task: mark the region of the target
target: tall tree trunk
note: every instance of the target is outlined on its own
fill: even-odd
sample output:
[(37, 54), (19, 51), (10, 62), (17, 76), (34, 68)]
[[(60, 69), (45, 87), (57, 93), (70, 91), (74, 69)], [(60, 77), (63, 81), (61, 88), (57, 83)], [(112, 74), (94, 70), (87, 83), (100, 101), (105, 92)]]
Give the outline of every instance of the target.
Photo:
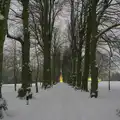
[(71, 32), (72, 46), (72, 78), (73, 86), (77, 85), (76, 84), (76, 59), (77, 61), (76, 52), (77, 52), (76, 49), (76, 43), (75, 30), (75, 13), (74, 8), (75, 10), (74, 6), (75, 2), (74, 4), (74, 0), (71, 0)]
[(58, 82), (60, 74), (61, 65), (60, 58), (60, 51), (56, 48), (55, 48), (52, 59), (52, 73), (53, 83), (54, 85), (57, 81)]
[(90, 46), (91, 32), (91, 28), (92, 30), (91, 26), (92, 28), (91, 23), (91, 9), (89, 5), (89, 9), (88, 7), (89, 11), (87, 19), (87, 23), (86, 28), (88, 30), (86, 30), (85, 45), (85, 53), (84, 64), (84, 68), (82, 82), (82, 88), (84, 91), (88, 91), (88, 78), (89, 74), (90, 60)]
[[(46, 39), (44, 43), (44, 70), (43, 75), (44, 73), (43, 77), (44, 75), (44, 80), (43, 84), (46, 88), (48, 85), (51, 85), (51, 60), (50, 56), (51, 46), (48, 39)], [(47, 42), (47, 40), (48, 40), (48, 41)]]
[(92, 80), (91, 85), (91, 93), (96, 93), (96, 92), (98, 88), (98, 78), (97, 80), (98, 74), (98, 69), (96, 65), (96, 54), (97, 40), (95, 37), (97, 34), (97, 27), (96, 16), (97, 18), (96, 12), (97, 4), (98, 0), (97, 1), (93, 0), (90, 1), (92, 1), (91, 5), (92, 3), (92, 32), (91, 47), (91, 53), (90, 51), (91, 55), (91, 76)]
[(17, 81), (16, 68), (16, 63), (17, 65), (16, 60), (16, 41), (14, 41), (14, 86), (15, 92), (17, 90), (16, 86), (17, 88), (16, 84), (17, 86)]
[(38, 93), (38, 85), (39, 73), (39, 68), (40, 68), (38, 55), (36, 46), (35, 44), (35, 49), (37, 60), (37, 71), (35, 81), (36, 79), (35, 83), (36, 89), (36, 93)]
[[(78, 32), (79, 46), (79, 48), (77, 50), (77, 88), (81, 88), (82, 80), (82, 52), (84, 40), (83, 41), (84, 36), (85, 32), (84, 34), (85, 30), (85, 26), (86, 26), (85, 22), (86, 18), (85, 20), (84, 10), (83, 3), (82, 1), (82, 6), (80, 15), (80, 19), (78, 19), (79, 14), (78, 16), (79, 12), (77, 13), (77, 17), (78, 21), (77, 19), (78, 23), (77, 21)], [(78, 5), (79, 7), (79, 4)]]
[(56, 74), (55, 76), (55, 70), (56, 66), (55, 61), (56, 56), (55, 49), (52, 57), (52, 81), (53, 85), (55, 82), (55, 78)]
[(48, 22), (50, 22), (49, 17), (50, 19), (49, 12), (49, 8), (50, 10), (49, 6), (50, 8), (49, 3), (49, 1), (48, 0), (44, 0), (43, 2), (44, 6), (44, 10), (43, 13), (44, 11), (43, 15), (44, 14), (43, 18), (44, 16), (43, 21), (43, 32), (42, 30), (43, 34), (43, 38), (42, 36), (44, 45), (44, 51), (43, 49), (44, 53), (44, 64), (43, 69), (44, 67), (43, 74), (43, 80), (44, 78), (43, 82), (43, 85), (46, 89), (48, 85), (51, 85), (51, 40), (50, 33), (51, 35), (50, 30), (51, 25), (49, 24), (52, 24)]
[(77, 87), (80, 88), (81, 87), (81, 83), (82, 81), (81, 82), (82, 78), (82, 47), (80, 47), (79, 50), (78, 54), (77, 67)]
[(2, 96), (2, 89), (1, 91), (2, 87), (2, 73), (3, 59), (3, 49), (4, 45), (5, 37), (7, 30), (7, 21), (9, 12), (10, 4), (11, 0), (1, 0), (0, 3), (0, 13), (3, 17), (4, 18), (0, 20), (0, 99)]
[(20, 0), (22, 1), (23, 9), (22, 17), (23, 21), (23, 27), (24, 41), (22, 45), (22, 88), (26, 89), (26, 88), (30, 86), (30, 81), (31, 77), (30, 79), (31, 76), (30, 73), (31, 75), (30, 70), (30, 65), (29, 67), (30, 62), (29, 57), (30, 59), (30, 41), (29, 26), (28, 28), (29, 24), (28, 22), (29, 16), (29, 10), (28, 12), (29, 8), (29, 0)]
[[(2, 43), (2, 41), (0, 42), (0, 98), (2, 97), (2, 69), (3, 69), (3, 46), (5, 45)], [(3, 40), (1, 39), (1, 35), (0, 35), (0, 40)], [(1, 30), (0, 30), (1, 31)], [(1, 34), (1, 33), (0, 34)]]
[(60, 74), (62, 74), (61, 63), (61, 55), (60, 51), (57, 52), (56, 61), (56, 67), (57, 65), (56, 70), (56, 79), (58, 82)]
[[(29, 61), (28, 63), (29, 58), (28, 53), (25, 52), (27, 52), (26, 49), (25, 45), (23, 42), (22, 49), (22, 88), (26, 89), (26, 88), (30, 86), (30, 79), (29, 72), (30, 72), (29, 65)], [(28, 45), (27, 44), (27, 46), (28, 46)]]

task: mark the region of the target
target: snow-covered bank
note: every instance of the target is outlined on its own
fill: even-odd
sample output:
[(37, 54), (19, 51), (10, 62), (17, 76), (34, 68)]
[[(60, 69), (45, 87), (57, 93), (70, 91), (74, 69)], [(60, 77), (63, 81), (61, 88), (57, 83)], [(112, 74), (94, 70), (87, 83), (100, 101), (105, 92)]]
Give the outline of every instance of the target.
[[(35, 98), (34, 99), (30, 101), (30, 105), (27, 106), (25, 100), (20, 100), (16, 98), (16, 94), (14, 91), (14, 87), (11, 85), (3, 85), (3, 94), (6, 99), (7, 98), (9, 111), (7, 112), (9, 116), (5, 116), (4, 120), (54, 120), (120, 120), (120, 119), (116, 114), (116, 109), (120, 109), (120, 82), (112, 82), (111, 85), (111, 91), (108, 91), (108, 82), (102, 82), (100, 83), (99, 84), (99, 96), (97, 99), (93, 98), (92, 99), (89, 97), (89, 93), (82, 92), (80, 91), (76, 91), (72, 88), (66, 84), (62, 83), (57, 84), (57, 85), (50, 89), (46, 91), (42, 90), (40, 90), (38, 94), (35, 94)], [(34, 87), (32, 91), (35, 91)]]

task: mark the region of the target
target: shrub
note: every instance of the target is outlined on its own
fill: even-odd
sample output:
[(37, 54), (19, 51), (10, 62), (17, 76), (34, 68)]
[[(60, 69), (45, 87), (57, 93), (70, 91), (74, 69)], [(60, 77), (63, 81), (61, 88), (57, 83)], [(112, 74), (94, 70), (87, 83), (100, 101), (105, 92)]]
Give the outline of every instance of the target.
[(26, 93), (26, 90), (22, 89), (24, 88), (19, 88), (18, 91), (18, 96), (17, 97), (21, 98), (25, 97)]

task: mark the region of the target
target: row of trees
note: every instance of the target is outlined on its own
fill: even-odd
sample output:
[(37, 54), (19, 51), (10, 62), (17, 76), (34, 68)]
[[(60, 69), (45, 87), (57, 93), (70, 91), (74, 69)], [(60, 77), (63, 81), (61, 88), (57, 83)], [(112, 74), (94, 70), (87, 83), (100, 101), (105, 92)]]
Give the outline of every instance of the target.
[[(43, 57), (43, 73), (41, 81), (43, 82), (42, 87), (47, 88), (50, 84), (50, 86), (54, 83), (56, 83), (56, 78), (58, 79), (59, 74), (60, 76), (61, 58), (61, 54), (60, 52), (61, 46), (64, 42), (62, 43), (60, 40), (60, 33), (58, 36), (58, 34), (60, 30), (56, 27), (55, 23), (56, 21), (56, 17), (58, 17), (60, 12), (61, 12), (63, 7), (66, 2), (65, 0), (57, 1), (59, 0), (32, 0), (34, 1), (26, 0), (19, 0), (14, 3), (14, 1), (8, 0), (1, 0), (0, 3), (0, 10), (1, 14), (4, 18), (0, 20), (0, 72), (0, 83), (2, 83), (2, 76), (3, 56), (3, 51), (5, 39), (6, 34), (8, 36), (7, 37), (14, 40), (19, 42), (21, 46), (21, 58), (20, 58), (22, 63), (20, 64), (21, 70), (21, 78), (22, 88), (25, 89), (31, 85), (32, 81), (32, 69), (37, 69), (35, 81), (36, 81), (36, 90), (38, 93), (38, 87), (37, 83), (39, 79), (39, 73), (42, 62), (41, 64), (40, 62)], [(21, 34), (14, 34), (10, 32), (8, 25), (8, 20), (13, 20), (11, 21), (16, 23), (16, 18), (20, 18), (21, 23), (18, 24), (18, 26), (22, 26), (20, 31), (18, 32)], [(34, 50), (36, 62), (35, 68), (31, 67), (30, 59), (31, 55), (30, 52), (34, 47)], [(16, 76), (16, 69), (17, 71), (16, 62), (18, 57), (16, 54), (17, 49), (15, 49), (14, 52), (14, 76), (15, 76), (14, 80), (15, 84), (17, 79)], [(14, 10), (15, 9), (10, 7), (13, 6), (13, 2), (15, 6), (15, 4), (19, 4), (20, 8), (22, 8), (19, 13)], [(10, 18), (9, 13), (13, 13), (15, 15), (14, 20)], [(3, 94), (1, 93), (1, 89), (0, 88), (0, 94)], [(16, 89), (16, 84), (15, 86), (15, 91)]]
[[(119, 35), (115, 32), (120, 29), (119, 28), (120, 24), (119, 19), (119, 7), (120, 3), (118, 1), (110, 0), (69, 0), (70, 7), (71, 11), (70, 16), (70, 21), (68, 25), (68, 38), (70, 41), (70, 47), (64, 52), (63, 63), (64, 79), (67, 75), (69, 76), (67, 80), (67, 82), (71, 84), (72, 86), (76, 86), (81, 89), (85, 91), (88, 91), (88, 78), (90, 75), (92, 79), (91, 86), (91, 93), (97, 93), (98, 87), (98, 76), (99, 68), (96, 57), (97, 51), (99, 51), (99, 48), (105, 49), (107, 50), (109, 54), (108, 58), (112, 57), (113, 55), (112, 49), (113, 50), (119, 51), (118, 45), (119, 47)], [(66, 63), (70, 63), (67, 66)], [(112, 63), (112, 59), (110, 62)], [(65, 54), (68, 53), (70, 54)]]

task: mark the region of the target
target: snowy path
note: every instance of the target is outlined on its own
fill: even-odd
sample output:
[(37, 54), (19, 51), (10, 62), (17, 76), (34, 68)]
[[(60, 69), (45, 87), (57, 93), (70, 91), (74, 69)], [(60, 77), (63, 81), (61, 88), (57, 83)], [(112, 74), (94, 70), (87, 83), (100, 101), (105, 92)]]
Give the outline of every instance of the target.
[(41, 89), (40, 93), (35, 96), (36, 98), (30, 101), (30, 105), (25, 105), (25, 100), (18, 100), (18, 99), (14, 97), (16, 96), (14, 92), (13, 93), (10, 87), (8, 91), (7, 92), (6, 88), (3, 89), (5, 98), (8, 100), (9, 108), (8, 114), (12, 115), (10, 116), (5, 116), (5, 120), (53, 120), (120, 120), (120, 118), (116, 116), (116, 109), (120, 107), (120, 82), (118, 86), (118, 83), (117, 85), (119, 88), (118, 90), (115, 84), (115, 86), (113, 86), (113, 91), (109, 92), (108, 92), (105, 84), (100, 85), (101, 90), (99, 99), (93, 99), (89, 98), (89, 93), (79, 92), (81, 91), (75, 91), (69, 86), (65, 84), (61, 83), (46, 91), (42, 90)]

